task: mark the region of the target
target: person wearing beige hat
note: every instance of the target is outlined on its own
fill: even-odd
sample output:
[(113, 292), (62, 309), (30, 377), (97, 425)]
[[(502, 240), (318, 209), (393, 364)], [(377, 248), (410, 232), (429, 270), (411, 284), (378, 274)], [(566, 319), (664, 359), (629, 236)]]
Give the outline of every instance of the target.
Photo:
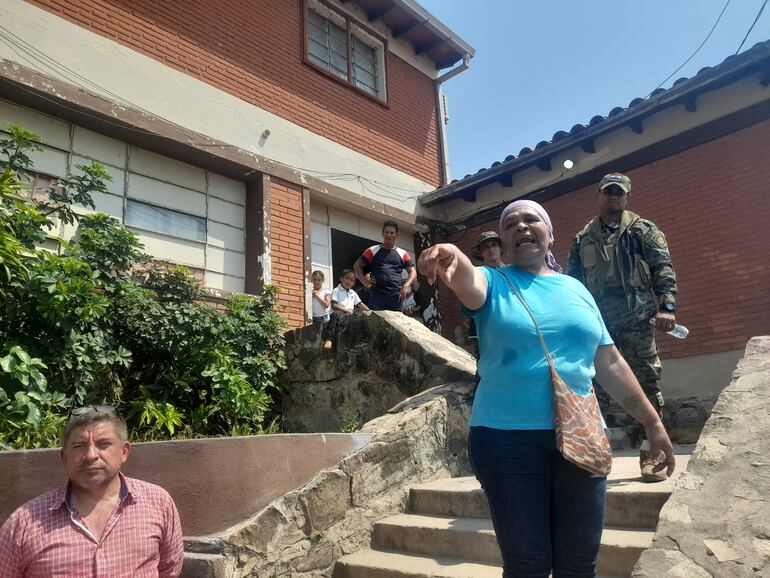
[(475, 244), (471, 250), (471, 254), (476, 260), (481, 262), (485, 266), (496, 268), (502, 266), (502, 239), (499, 234), (494, 231), (485, 231), (480, 233)]

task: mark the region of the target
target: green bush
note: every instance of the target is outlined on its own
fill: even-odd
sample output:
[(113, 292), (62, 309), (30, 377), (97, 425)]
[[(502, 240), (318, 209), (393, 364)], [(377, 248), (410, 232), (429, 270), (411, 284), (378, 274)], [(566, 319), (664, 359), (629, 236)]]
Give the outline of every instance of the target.
[[(270, 414), (273, 393), (278, 389), (277, 372), (284, 367), (283, 342), (284, 321), (276, 311), (278, 288), (266, 285), (261, 296), (231, 295), (222, 312), (204, 302), (208, 295), (185, 268), (150, 264), (136, 235), (106, 214), (77, 215), (72, 204), (94, 208), (90, 192), (105, 192), (109, 173), (99, 164), (77, 166), (82, 175), (59, 180), (43, 201), (32, 199), (24, 172), (33, 168), (28, 152), (40, 146), (38, 136), (12, 125), (9, 138), (0, 141), (3, 171), (0, 175), (0, 369), (0, 449), (56, 446), (70, 407), (85, 404), (115, 404), (127, 420), (134, 441), (219, 435), (243, 435), (276, 430), (276, 420)], [(71, 243), (59, 239), (57, 253), (39, 248), (56, 221), (78, 225), (77, 235)]]

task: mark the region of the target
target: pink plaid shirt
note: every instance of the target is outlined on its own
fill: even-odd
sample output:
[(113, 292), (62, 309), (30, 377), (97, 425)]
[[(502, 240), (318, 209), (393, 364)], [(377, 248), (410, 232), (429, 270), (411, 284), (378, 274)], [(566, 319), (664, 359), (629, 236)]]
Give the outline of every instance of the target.
[(166, 491), (158, 486), (120, 475), (122, 483), (120, 501), (107, 523), (100, 541), (95, 540), (82, 522), (78, 513), (68, 505), (67, 486), (43, 494), (25, 504), (16, 510), (0, 529), (0, 578), (174, 578), (181, 572), (184, 554), (180, 519), (172, 499)]

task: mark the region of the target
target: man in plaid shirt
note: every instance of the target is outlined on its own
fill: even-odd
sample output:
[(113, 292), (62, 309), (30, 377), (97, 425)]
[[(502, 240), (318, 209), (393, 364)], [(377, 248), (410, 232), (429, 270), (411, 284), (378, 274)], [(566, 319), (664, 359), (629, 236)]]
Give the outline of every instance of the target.
[(130, 448), (125, 423), (112, 406), (91, 406), (75, 409), (65, 429), (61, 451), (62, 460), (69, 479), (67, 486), (42, 494), (17, 509), (0, 529), (0, 578), (47, 578), (57, 576), (71, 578), (174, 578), (181, 572), (184, 554), (181, 527), (177, 510), (169, 494), (158, 486), (124, 476), (120, 471), (128, 456)]

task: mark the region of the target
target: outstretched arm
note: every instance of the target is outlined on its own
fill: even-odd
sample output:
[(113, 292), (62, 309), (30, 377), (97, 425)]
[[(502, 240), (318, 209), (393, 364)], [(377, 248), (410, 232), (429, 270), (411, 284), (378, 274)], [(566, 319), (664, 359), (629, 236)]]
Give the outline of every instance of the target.
[(440, 278), (457, 296), (465, 307), (472, 310), (476, 310), (483, 306), (486, 300), (487, 282), (485, 275), (471, 263), (467, 256), (454, 245), (447, 243), (432, 246), (421, 252), (417, 266), (419, 270), (427, 279), (430, 284), (434, 284), (436, 279)]
[(659, 471), (665, 467), (667, 475), (671, 476), (675, 468), (675, 460), (672, 444), (658, 415), (652, 405), (646, 397), (636, 378), (625, 360), (614, 345), (604, 345), (598, 347), (594, 361), (597, 380), (608, 394), (617, 402), (636, 420), (644, 427), (650, 446), (650, 452), (652, 456), (657, 456), (662, 452), (666, 457), (666, 462), (655, 467), (654, 471)]

